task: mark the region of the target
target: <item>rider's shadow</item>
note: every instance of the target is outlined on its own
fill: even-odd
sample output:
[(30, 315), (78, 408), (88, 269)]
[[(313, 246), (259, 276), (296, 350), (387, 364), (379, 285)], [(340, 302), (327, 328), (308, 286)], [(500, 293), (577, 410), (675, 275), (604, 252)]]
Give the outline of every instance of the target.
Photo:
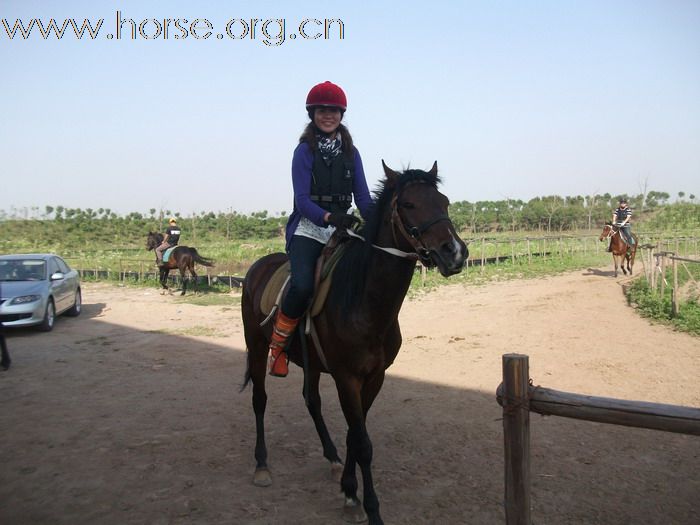
[(591, 268), (587, 268), (586, 271), (581, 275), (585, 276), (589, 276), (594, 275), (604, 277), (613, 277), (615, 276), (615, 272), (613, 270), (609, 271), (604, 271), (599, 269)]

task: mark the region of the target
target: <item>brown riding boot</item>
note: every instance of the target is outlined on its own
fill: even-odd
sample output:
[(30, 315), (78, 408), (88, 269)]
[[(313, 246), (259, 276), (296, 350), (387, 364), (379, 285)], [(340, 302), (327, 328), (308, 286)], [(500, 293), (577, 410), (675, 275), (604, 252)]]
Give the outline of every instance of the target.
[(272, 332), (271, 341), (269, 347), (270, 352), (269, 363), (269, 375), (277, 377), (286, 377), (288, 373), (287, 356), (285, 350), (286, 343), (296, 327), (300, 319), (292, 319), (283, 314), (280, 308), (275, 320)]

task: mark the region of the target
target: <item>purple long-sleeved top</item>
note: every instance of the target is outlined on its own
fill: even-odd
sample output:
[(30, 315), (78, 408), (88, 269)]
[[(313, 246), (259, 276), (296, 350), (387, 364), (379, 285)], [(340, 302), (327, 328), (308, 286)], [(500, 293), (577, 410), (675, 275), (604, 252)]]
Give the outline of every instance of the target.
[[(294, 208), (289, 217), (286, 227), (286, 249), (289, 250), (289, 244), (302, 216), (319, 226), (325, 226), (324, 217), (327, 212), (310, 199), (314, 154), (307, 142), (302, 142), (295, 148), (292, 161), (292, 179), (294, 194)], [(372, 201), (366, 180), (361, 158), (358, 150), (354, 147), (354, 162), (355, 170), (353, 180), (353, 200), (363, 218), (367, 219)]]

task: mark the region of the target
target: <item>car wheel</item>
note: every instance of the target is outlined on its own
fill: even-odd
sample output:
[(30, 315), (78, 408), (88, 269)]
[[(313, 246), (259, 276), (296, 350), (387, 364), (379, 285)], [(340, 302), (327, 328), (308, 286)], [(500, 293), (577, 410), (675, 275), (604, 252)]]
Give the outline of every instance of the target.
[(66, 315), (72, 317), (77, 317), (81, 312), (82, 307), (81, 294), (81, 290), (77, 288), (76, 292), (73, 306), (68, 310), (66, 311)]
[(55, 320), (55, 308), (54, 303), (52, 298), (49, 298), (46, 308), (44, 318), (42, 322), (39, 326), (40, 331), (48, 332), (52, 330), (54, 326)]

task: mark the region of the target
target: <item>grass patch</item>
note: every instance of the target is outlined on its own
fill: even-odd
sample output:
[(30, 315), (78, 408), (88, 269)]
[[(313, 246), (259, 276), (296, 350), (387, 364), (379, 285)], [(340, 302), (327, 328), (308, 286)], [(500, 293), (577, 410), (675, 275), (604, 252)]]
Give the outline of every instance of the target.
[(635, 280), (627, 290), (627, 297), (630, 304), (635, 307), (640, 314), (645, 317), (661, 323), (669, 325), (679, 330), (693, 335), (700, 336), (700, 307), (697, 296), (692, 296), (686, 301), (679, 304), (678, 315), (674, 317), (672, 311), (672, 291), (667, 287), (663, 296), (659, 292), (653, 293), (645, 278), (641, 277)]
[(510, 258), (496, 264), (490, 263), (483, 266), (470, 266), (464, 269), (461, 273), (448, 278), (442, 277), (436, 269), (428, 269), (424, 279), (419, 270), (415, 272), (409, 291), (409, 298), (419, 296), (446, 284), (452, 284), (461, 283), (465, 285), (477, 285), (506, 280), (539, 278), (575, 270), (581, 270), (591, 267), (599, 267), (612, 262), (608, 253), (590, 254), (576, 253), (572, 255), (555, 256), (543, 258), (539, 257), (533, 257), (530, 264), (524, 259), (516, 259), (514, 264)]

